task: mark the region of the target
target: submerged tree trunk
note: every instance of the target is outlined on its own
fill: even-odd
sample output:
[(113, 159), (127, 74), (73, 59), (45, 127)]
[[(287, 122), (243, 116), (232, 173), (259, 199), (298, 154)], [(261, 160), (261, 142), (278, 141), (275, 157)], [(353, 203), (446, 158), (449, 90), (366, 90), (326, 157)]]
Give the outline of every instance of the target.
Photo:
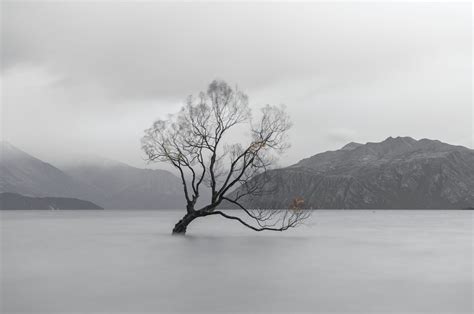
[(172, 233), (175, 234), (180, 234), (184, 235), (186, 232), (187, 227), (194, 219), (198, 217), (197, 213), (195, 212), (190, 212), (192, 213), (187, 213), (181, 220), (177, 222), (173, 229)]

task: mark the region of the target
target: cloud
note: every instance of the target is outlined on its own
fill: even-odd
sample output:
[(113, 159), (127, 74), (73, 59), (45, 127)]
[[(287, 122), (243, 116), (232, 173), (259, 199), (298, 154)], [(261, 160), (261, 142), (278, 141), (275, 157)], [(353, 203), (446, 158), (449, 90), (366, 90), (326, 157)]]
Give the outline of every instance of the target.
[(352, 142), (355, 137), (356, 133), (354, 130), (342, 128), (334, 128), (336, 129), (331, 129), (327, 131), (326, 137), (329, 141), (344, 144), (348, 144), (346, 143)]
[[(314, 153), (340, 145), (344, 137), (333, 132), (342, 128), (352, 129), (361, 141), (403, 133), (449, 140), (472, 137), (471, 118), (471, 100), (472, 46), (471, 7), (469, 3), (305, 3), (130, 2), (54, 2), (10, 1), (2, 3), (1, 73), (3, 82), (3, 136), (47, 157), (58, 142), (68, 150), (98, 150), (100, 154), (139, 165), (141, 161), (137, 145), (139, 134), (155, 118), (177, 110), (186, 96), (201, 91), (213, 78), (222, 78), (246, 91), (255, 107), (268, 103), (285, 103), (295, 123), (292, 133), (293, 148), (284, 161), (290, 163)], [(451, 128), (440, 130), (439, 119), (451, 118)], [(34, 129), (35, 139), (29, 139), (27, 130)], [(41, 146), (37, 138), (45, 139)]]
[(470, 33), (464, 28), (468, 18), (464, 11), (467, 5), (431, 4), (359, 4), (289, 3), (218, 3), (122, 2), (118, 3), (96, 2), (36, 2), (8, 2), (4, 6), (2, 36), (4, 45), (2, 67), (7, 68), (23, 62), (40, 63), (72, 84), (92, 83), (104, 87), (109, 97), (138, 99), (167, 96), (182, 97), (200, 88), (213, 78), (222, 76), (247, 88), (269, 85), (281, 79), (308, 77), (325, 79), (327, 86), (351, 84), (355, 81), (374, 78), (407, 62), (445, 51), (468, 52), (465, 40)]

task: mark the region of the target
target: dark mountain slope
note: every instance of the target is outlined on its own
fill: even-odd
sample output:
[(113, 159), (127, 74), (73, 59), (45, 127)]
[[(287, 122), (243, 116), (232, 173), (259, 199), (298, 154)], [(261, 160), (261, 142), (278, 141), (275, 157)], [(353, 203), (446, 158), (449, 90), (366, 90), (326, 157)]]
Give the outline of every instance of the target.
[(277, 187), (274, 194), (252, 200), (253, 204), (258, 206), (283, 208), (288, 206), (293, 198), (297, 196), (304, 197), (307, 208), (456, 208), (468, 208), (474, 206), (474, 151), (465, 147), (449, 145), (438, 141), (423, 139), (418, 141), (408, 137), (389, 138), (379, 143), (368, 143), (364, 145), (350, 144), (339, 150), (322, 153), (303, 160), (291, 167), (275, 170), (270, 173), (272, 186)]

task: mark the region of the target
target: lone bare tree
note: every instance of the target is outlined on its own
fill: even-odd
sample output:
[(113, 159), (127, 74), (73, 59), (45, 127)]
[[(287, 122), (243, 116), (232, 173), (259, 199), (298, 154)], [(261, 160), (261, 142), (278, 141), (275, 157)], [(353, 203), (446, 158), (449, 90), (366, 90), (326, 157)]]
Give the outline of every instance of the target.
[[(225, 218), (237, 221), (247, 227), (256, 231), (270, 230), (283, 231), (296, 226), (309, 216), (309, 212), (291, 204), (285, 209), (247, 208), (244, 201), (270, 191), (266, 173), (275, 160), (275, 155), (279, 154), (289, 147), (286, 141), (286, 134), (291, 126), (289, 118), (282, 107), (266, 105), (261, 111), (259, 119), (252, 119), (247, 96), (240, 90), (231, 88), (226, 82), (214, 80), (208, 87), (207, 92), (201, 92), (198, 97), (189, 96), (181, 110), (167, 119), (154, 122), (151, 128), (147, 129), (142, 140), (142, 146), (149, 162), (167, 162), (178, 170), (182, 182), (186, 206), (186, 215), (174, 226), (173, 234), (184, 234), (189, 224), (196, 218), (213, 215), (219, 215)], [(240, 131), (245, 123), (249, 128), (247, 144), (235, 143), (231, 144), (227, 142), (232, 130)], [(208, 187), (204, 190), (209, 192), (210, 198), (206, 205), (198, 209), (195, 204), (203, 191), (203, 185)], [(242, 210), (246, 215), (233, 215), (218, 209), (225, 203)]]

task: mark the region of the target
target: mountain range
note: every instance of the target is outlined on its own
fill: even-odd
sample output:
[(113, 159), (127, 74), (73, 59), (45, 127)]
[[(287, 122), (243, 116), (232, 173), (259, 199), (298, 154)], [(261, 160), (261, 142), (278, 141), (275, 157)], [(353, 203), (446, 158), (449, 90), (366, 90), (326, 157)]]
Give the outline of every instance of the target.
[(474, 208), (474, 150), (465, 147), (451, 145), (435, 140), (424, 139), (416, 140), (410, 137), (390, 137), (379, 143), (350, 143), (338, 150), (321, 153), (302, 160), (289, 167), (268, 172), (272, 193), (245, 202), (252, 206), (271, 208), (287, 208), (294, 198), (299, 197), (304, 199), (306, 208), (346, 209), (401, 209), (405, 208), (428, 209)]
[(102, 158), (86, 158), (64, 166), (62, 170), (71, 177), (76, 179), (85, 185), (93, 188), (96, 194), (89, 198), (100, 204), (103, 204), (105, 208), (118, 209), (165, 209), (184, 208), (185, 204), (181, 182), (175, 175), (168, 171), (152, 169), (142, 169), (133, 167), (121, 162)]
[(0, 192), (8, 192), (33, 197), (57, 197), (76, 198), (93, 202), (99, 206), (108, 209), (151, 209), (184, 208), (181, 184), (178, 178), (167, 170), (139, 169), (120, 162), (98, 158), (92, 158), (76, 161), (65, 166), (60, 169), (29, 154), (19, 149), (7, 142), (1, 142), (0, 169)]
[[(344, 209), (429, 209), (474, 208), (474, 150), (427, 139), (416, 140), (409, 137), (390, 138), (378, 143), (350, 143), (338, 150), (324, 152), (302, 160), (292, 166), (268, 171), (269, 183), (273, 192), (253, 199), (244, 200), (250, 207), (277, 208), (287, 208), (296, 197), (303, 199), (307, 208)], [(36, 158), (6, 142), (1, 142), (0, 166), (0, 193), (7, 192), (35, 198), (53, 197), (72, 198), (91, 202), (107, 209), (184, 209), (182, 186), (178, 177), (168, 171), (136, 168), (120, 162), (101, 158), (90, 158), (78, 159), (59, 168)]]

